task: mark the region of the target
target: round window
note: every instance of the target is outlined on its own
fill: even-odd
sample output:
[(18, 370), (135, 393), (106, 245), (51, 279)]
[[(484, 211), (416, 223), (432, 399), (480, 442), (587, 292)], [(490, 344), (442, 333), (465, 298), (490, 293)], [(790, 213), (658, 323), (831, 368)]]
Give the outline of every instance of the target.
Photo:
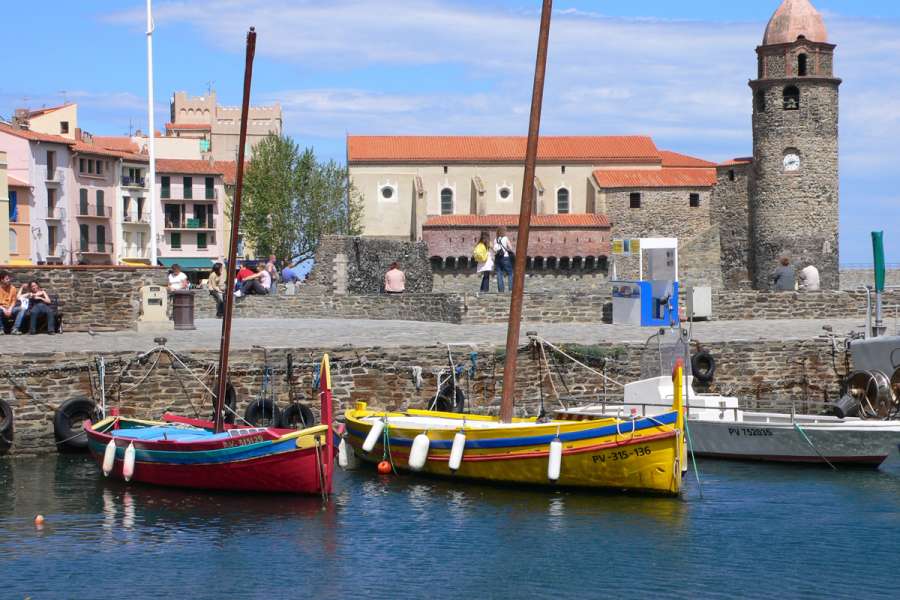
[(381, 189), (381, 194), (384, 199), (390, 199), (392, 198), (394, 194), (394, 190), (391, 186), (386, 186)]
[(511, 190), (507, 187), (505, 187), (500, 189), (499, 194), (500, 198), (504, 200), (508, 199), (511, 195)]

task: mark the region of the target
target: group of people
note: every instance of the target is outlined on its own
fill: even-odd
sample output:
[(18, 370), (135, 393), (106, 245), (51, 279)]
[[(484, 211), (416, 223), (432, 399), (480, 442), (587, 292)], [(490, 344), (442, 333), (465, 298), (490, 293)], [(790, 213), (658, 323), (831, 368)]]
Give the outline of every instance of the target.
[(511, 293), (513, 282), (513, 271), (514, 251), (504, 228), (500, 227), (496, 230), (496, 235), (492, 242), (487, 231), (482, 232), (480, 238), (473, 251), (473, 257), (477, 263), (477, 273), (482, 275), (480, 292), (489, 292), (492, 273), (496, 272), (498, 291), (503, 293), (505, 289), (505, 280)]
[(809, 265), (803, 269), (797, 274), (789, 258), (785, 257), (780, 260), (780, 264), (775, 270), (772, 276), (773, 283), (775, 291), (819, 291), (821, 288), (819, 270), (813, 265)]
[[(303, 280), (299, 273), (294, 271), (295, 264), (288, 265), (280, 276), (276, 264), (276, 258), (271, 254), (266, 262), (259, 261), (253, 266), (245, 262), (241, 264), (235, 276), (235, 286), (233, 292), (236, 298), (241, 298), (251, 295), (277, 295), (277, 285), (280, 280), (286, 283), (295, 283)], [(222, 263), (215, 263), (207, 280), (207, 288), (214, 299), (217, 307), (216, 317), (220, 318), (224, 315), (225, 281)]]
[(52, 300), (36, 279), (17, 287), (12, 284), (10, 273), (0, 270), (0, 318), (2, 322), (0, 329), (0, 335), (4, 334), (11, 324), (10, 334), (20, 336), (25, 318), (29, 318), (29, 334), (36, 334), (40, 317), (45, 316), (47, 323), (47, 333), (53, 336), (56, 332), (56, 314)]

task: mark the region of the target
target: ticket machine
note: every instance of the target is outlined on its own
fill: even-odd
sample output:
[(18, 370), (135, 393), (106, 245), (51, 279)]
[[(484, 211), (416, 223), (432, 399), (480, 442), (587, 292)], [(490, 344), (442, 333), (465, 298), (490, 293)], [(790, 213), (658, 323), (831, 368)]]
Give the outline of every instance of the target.
[(679, 287), (677, 275), (678, 271), (677, 238), (646, 238), (638, 240), (631, 240), (625, 245), (627, 253), (638, 254), (639, 260), (639, 280), (634, 281), (620, 280), (612, 280), (613, 312), (613, 323), (638, 325), (646, 327), (668, 327), (679, 323), (678, 304)]

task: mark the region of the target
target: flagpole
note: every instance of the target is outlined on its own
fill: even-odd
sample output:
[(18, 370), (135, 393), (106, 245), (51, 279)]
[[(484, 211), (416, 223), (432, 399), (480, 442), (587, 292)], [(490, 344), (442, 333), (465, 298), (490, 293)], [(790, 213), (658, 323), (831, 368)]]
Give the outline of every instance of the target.
[(150, 264), (155, 267), (158, 263), (158, 250), (157, 233), (158, 229), (157, 216), (158, 201), (155, 194), (156, 188), (155, 178), (156, 174), (155, 139), (154, 108), (153, 57), (152, 35), (154, 28), (152, 17), (152, 0), (147, 0), (146, 8), (147, 14), (147, 62), (148, 84), (148, 129), (149, 151), (149, 172), (150, 222)]

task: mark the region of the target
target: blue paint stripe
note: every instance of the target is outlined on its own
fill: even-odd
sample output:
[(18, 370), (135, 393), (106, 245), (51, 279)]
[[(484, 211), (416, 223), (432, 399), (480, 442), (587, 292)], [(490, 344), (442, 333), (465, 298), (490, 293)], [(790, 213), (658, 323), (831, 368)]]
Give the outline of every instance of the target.
[[(646, 418), (633, 421), (625, 421), (617, 425), (609, 425), (585, 430), (566, 433), (562, 433), (559, 437), (563, 442), (570, 442), (619, 434), (624, 434), (658, 427), (660, 425), (674, 425), (677, 419), (677, 413), (673, 411), (656, 416), (652, 419)], [(511, 438), (498, 438), (479, 440), (466, 440), (465, 449), (481, 449), (548, 444), (558, 437), (554, 434)], [(449, 450), (452, 446), (452, 440), (431, 440), (430, 449), (445, 449)], [(413, 441), (406, 438), (401, 438), (390, 436), (391, 445), (410, 447)], [(356, 437), (364, 439), (368, 432), (359, 430), (348, 424), (347, 429), (350, 434)]]
[[(229, 447), (212, 451), (159, 451), (136, 449), (135, 456), (137, 462), (153, 462), (169, 464), (222, 464), (231, 462), (263, 457), (293, 450), (296, 446), (296, 440), (292, 439), (277, 443), (270, 441), (265, 441), (250, 445)], [(91, 441), (94, 451), (102, 455), (106, 447), (102, 443)], [(124, 460), (125, 447), (117, 447), (116, 458), (120, 460)]]

